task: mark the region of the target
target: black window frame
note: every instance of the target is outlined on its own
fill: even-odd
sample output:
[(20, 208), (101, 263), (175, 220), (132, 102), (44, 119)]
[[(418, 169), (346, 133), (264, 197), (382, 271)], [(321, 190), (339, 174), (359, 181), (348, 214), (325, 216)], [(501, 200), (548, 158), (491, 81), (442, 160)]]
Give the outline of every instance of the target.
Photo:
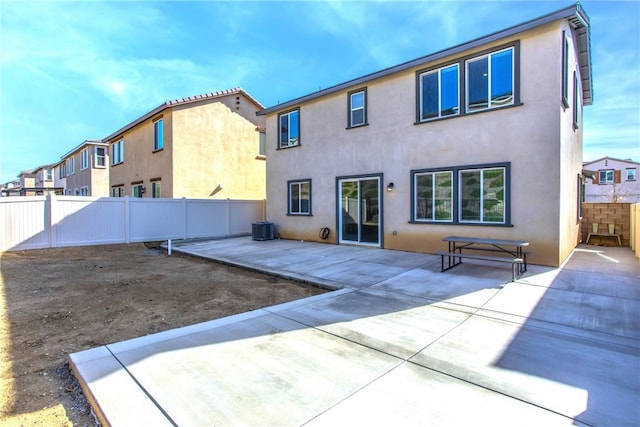
[(573, 120), (573, 129), (574, 131), (580, 128), (581, 114), (581, 106), (582, 104), (580, 98), (580, 94), (578, 76), (577, 71), (573, 71), (573, 115), (572, 113)]
[[(432, 168), (410, 170), (411, 186), (411, 217), (409, 222), (414, 224), (480, 226), (499, 227), (512, 227), (511, 218), (511, 162), (501, 162), (497, 163), (479, 164)], [(470, 221), (462, 221), (460, 213), (461, 198), (460, 181), (460, 172), (472, 170), (483, 170), (496, 169), (499, 168), (504, 168), (504, 222)], [(451, 172), (453, 181), (452, 186), (452, 221), (420, 219), (416, 218), (417, 193), (416, 182), (416, 175), (433, 172)]]
[[(279, 114), (278, 113), (278, 118), (277, 149), (279, 150), (291, 148), (295, 147), (299, 147), (301, 144), (300, 109), (299, 107), (298, 107)], [(288, 116), (289, 126), (290, 128), (291, 118), (291, 114), (296, 113), (297, 117), (297, 127), (298, 131), (297, 142), (294, 144), (283, 145), (281, 140), (282, 134), (282, 117)]]
[[(367, 88), (366, 87), (353, 90), (348, 92), (347, 97), (347, 122), (348, 124), (347, 129), (350, 129), (369, 125), (368, 124), (368, 97)], [(353, 95), (358, 95), (356, 94), (363, 93), (363, 122), (355, 124), (353, 122), (353, 110), (352, 99)]]
[[(415, 125), (437, 122), (441, 120), (446, 120), (470, 115), (516, 107), (523, 105), (521, 101), (521, 91), (520, 40), (515, 40), (510, 42), (468, 55), (463, 56), (449, 61), (443, 62), (427, 68), (417, 70), (415, 74)], [(467, 72), (467, 62), (485, 56), (489, 56), (493, 54), (508, 49), (512, 49), (513, 81), (513, 100), (510, 104), (495, 106), (473, 111), (467, 111), (467, 95), (468, 91)], [(421, 118), (421, 75), (454, 65), (458, 63), (458, 76), (459, 80), (458, 91), (459, 100), (458, 105), (458, 114), (445, 116), (423, 120)]]
[[(290, 180), (287, 181), (287, 216), (312, 216), (312, 182), (311, 178), (302, 179)], [(307, 183), (309, 188), (308, 190), (309, 194), (308, 203), (308, 212), (302, 212), (301, 205), (297, 207), (301, 210), (298, 212), (292, 212), (292, 185), (298, 185), (300, 195), (300, 185)], [(303, 200), (300, 197), (299, 200)]]

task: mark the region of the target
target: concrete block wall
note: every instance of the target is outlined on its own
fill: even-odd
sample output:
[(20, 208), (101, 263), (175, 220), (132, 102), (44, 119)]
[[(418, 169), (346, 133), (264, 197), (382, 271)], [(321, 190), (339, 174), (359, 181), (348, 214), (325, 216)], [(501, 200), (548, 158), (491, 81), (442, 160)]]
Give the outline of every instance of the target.
[[(630, 211), (631, 203), (582, 203), (582, 210), (581, 233), (581, 243), (585, 243), (589, 233), (592, 228), (592, 223), (600, 223), (599, 232), (607, 232), (607, 224), (615, 223), (615, 234), (620, 234), (622, 246), (630, 247), (630, 236), (631, 232), (630, 215)], [(617, 246), (617, 239), (612, 237), (592, 236), (588, 244), (604, 246)]]

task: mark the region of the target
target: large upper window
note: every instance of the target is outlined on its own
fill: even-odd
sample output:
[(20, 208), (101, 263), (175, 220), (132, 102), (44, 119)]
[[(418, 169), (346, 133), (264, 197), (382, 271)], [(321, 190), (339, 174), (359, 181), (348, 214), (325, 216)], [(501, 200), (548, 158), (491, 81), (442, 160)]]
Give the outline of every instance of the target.
[(293, 215), (311, 215), (311, 180), (302, 180), (298, 181), (288, 181), (288, 214)]
[(73, 175), (75, 172), (75, 157), (72, 156), (72, 157), (67, 160), (67, 171), (68, 175)]
[(412, 171), (412, 201), (413, 205), (412, 222), (439, 222), (465, 224), (470, 223), (505, 225), (510, 222), (509, 200), (508, 199), (509, 163), (496, 165), (455, 167), (435, 170), (424, 170)]
[(562, 64), (562, 102), (565, 107), (569, 107), (569, 81), (570, 77), (569, 70), (569, 41), (564, 30), (562, 34), (563, 35)]
[(124, 140), (122, 139), (112, 144), (112, 156), (111, 154), (112, 161), (112, 165), (114, 165), (125, 162), (124, 161)]
[(581, 118), (581, 109), (580, 94), (578, 77), (576, 72), (574, 70), (573, 77), (573, 130), (578, 129), (580, 124)]
[(459, 114), (459, 65), (455, 64), (450, 66), (427, 72), (420, 74), (419, 82), (420, 84), (420, 105), (419, 120), (422, 121)]
[(599, 184), (613, 184), (614, 182), (614, 170), (610, 169), (611, 170), (600, 170), (598, 180)]
[(367, 120), (366, 107), (366, 90), (359, 90), (354, 92), (349, 93), (349, 127), (355, 127), (360, 126), (366, 124)]
[(153, 122), (154, 128), (154, 151), (163, 149), (163, 121), (164, 120), (160, 119)]
[(414, 176), (414, 186), (416, 193), (416, 200), (414, 206), (414, 217), (416, 221), (444, 221), (451, 222), (453, 219), (453, 180), (452, 171), (433, 171), (435, 172), (416, 173)]
[(472, 112), (514, 104), (514, 48), (508, 48), (472, 59), (466, 60), (466, 100), (466, 112)]
[(103, 147), (96, 147), (95, 150), (95, 157), (94, 155), (95, 161), (95, 166), (98, 167), (105, 167), (106, 149)]
[(279, 127), (278, 131), (279, 135), (279, 148), (285, 148), (300, 145), (299, 132), (299, 110), (295, 110), (279, 115)]
[(89, 151), (90, 150), (86, 149), (81, 152), (81, 170), (87, 169), (89, 165)]

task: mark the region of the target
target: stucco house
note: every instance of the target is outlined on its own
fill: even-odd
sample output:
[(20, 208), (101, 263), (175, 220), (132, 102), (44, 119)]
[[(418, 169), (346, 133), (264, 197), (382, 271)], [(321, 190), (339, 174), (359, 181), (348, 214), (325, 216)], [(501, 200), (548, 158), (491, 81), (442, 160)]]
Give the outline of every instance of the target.
[(264, 135), (264, 118), (256, 116), (256, 112), (264, 108), (261, 104), (241, 88), (237, 88), (197, 96), (167, 101), (103, 139), (110, 145), (110, 195), (114, 197), (129, 196), (137, 197), (188, 198), (223, 198), (261, 200), (265, 198), (266, 158), (260, 148), (261, 135)]
[(267, 220), (273, 223), (279, 237), (431, 253), (447, 248), (441, 239), (449, 235), (529, 240), (530, 262), (558, 266), (579, 242), (579, 210), (582, 176), (582, 106), (592, 104), (592, 89), (589, 20), (581, 6), (577, 4), (498, 32), (259, 111), (266, 118), (267, 188)]
[(610, 157), (604, 157), (599, 159), (583, 163), (583, 168), (593, 173), (593, 178), (586, 178), (585, 187), (585, 202), (623, 202), (636, 203), (640, 202), (640, 177), (637, 175), (640, 170), (640, 163), (635, 162), (630, 159), (623, 160)]
[(86, 140), (61, 157), (61, 161), (58, 165), (57, 170), (58, 179), (64, 179), (65, 189), (65, 194), (70, 195), (104, 197), (109, 197), (109, 160), (108, 144), (99, 140)]

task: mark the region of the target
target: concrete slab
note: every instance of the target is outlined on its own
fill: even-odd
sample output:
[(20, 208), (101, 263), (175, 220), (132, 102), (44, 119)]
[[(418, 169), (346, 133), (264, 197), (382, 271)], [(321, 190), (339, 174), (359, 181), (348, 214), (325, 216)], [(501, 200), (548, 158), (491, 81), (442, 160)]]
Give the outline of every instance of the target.
[(404, 425), (601, 425), (640, 426), (640, 337), (638, 331), (640, 311), (640, 265), (628, 249), (579, 247), (561, 269), (533, 266), (513, 284), (508, 267), (469, 262), (441, 274), (439, 257), (387, 250), (279, 240), (259, 242), (246, 238), (179, 244), (174, 250), (342, 290), (256, 311), (131, 340), (71, 355), (71, 360), (88, 395), (94, 397), (94, 407), (113, 425), (147, 424), (146, 419), (178, 425), (339, 425), (343, 424)]

